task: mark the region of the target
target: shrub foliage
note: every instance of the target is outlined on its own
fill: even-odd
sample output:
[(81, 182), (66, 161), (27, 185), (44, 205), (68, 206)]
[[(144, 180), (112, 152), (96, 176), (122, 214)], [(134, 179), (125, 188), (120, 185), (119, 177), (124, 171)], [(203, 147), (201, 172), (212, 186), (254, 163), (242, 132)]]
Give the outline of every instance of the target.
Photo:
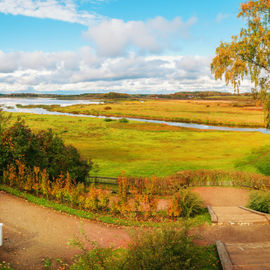
[(167, 210), (168, 215), (170, 216), (177, 217), (181, 216), (182, 217), (186, 217), (188, 218), (196, 215), (201, 213), (204, 207), (202, 202), (198, 195), (194, 193), (187, 189), (182, 189), (177, 193), (176, 193), (174, 197), (171, 201), (169, 206)]
[(50, 180), (57, 178), (61, 174), (66, 175), (68, 171), (70, 175), (76, 182), (84, 182), (93, 163), (81, 159), (80, 155), (76, 148), (70, 145), (66, 146), (61, 138), (52, 131), (52, 129), (39, 131), (38, 133), (34, 133), (23, 121), (18, 120), (11, 126), (1, 130), (0, 139), (0, 176), (3, 175), (4, 170), (18, 162), (23, 163), (27, 168), (34, 169), (34, 167), (38, 167), (43, 171), (45, 168)]
[(77, 256), (69, 269), (76, 270), (101, 269), (120, 270), (140, 269), (149, 270), (172, 270), (180, 269), (184, 270), (211, 269), (221, 269), (216, 250), (211, 247), (198, 247), (193, 242), (193, 238), (188, 235), (188, 229), (184, 228), (163, 228), (161, 229), (156, 229), (152, 231), (136, 232), (129, 245), (127, 250), (115, 250), (111, 248), (102, 248), (97, 246), (92, 249), (88, 249), (83, 245), (82, 241), (76, 241), (75, 246), (80, 247), (82, 251), (82, 254)]
[(270, 214), (270, 191), (253, 191), (250, 195), (250, 199), (249, 206), (251, 209)]

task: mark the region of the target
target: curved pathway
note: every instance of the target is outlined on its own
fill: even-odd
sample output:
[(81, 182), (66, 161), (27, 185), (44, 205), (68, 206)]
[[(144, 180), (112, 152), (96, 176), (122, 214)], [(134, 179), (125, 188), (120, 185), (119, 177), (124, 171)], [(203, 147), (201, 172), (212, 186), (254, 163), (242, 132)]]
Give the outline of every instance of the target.
[[(86, 234), (91, 241), (95, 241), (104, 246), (108, 246), (113, 245), (117, 247), (122, 246), (126, 246), (129, 240), (128, 233), (122, 228), (117, 227), (82, 219), (29, 203), (25, 200), (0, 191), (0, 222), (4, 223), (3, 231), (4, 239), (4, 244), (0, 249), (0, 261), (4, 260), (9, 262), (19, 270), (36, 270), (43, 269), (42, 259), (47, 258), (63, 258), (70, 261), (73, 256), (79, 253), (79, 250), (73, 248), (67, 244), (70, 240), (76, 236), (82, 237), (80, 231), (82, 227)], [(259, 224), (239, 226), (223, 225), (215, 226), (205, 225), (195, 229), (191, 233), (200, 235), (199, 243), (205, 245), (214, 243), (218, 240), (227, 243), (237, 243), (270, 242), (270, 226), (266, 224)], [(193, 191), (198, 192), (206, 204), (215, 207), (223, 206), (231, 207), (243, 205), (247, 205), (249, 191), (236, 188), (208, 187), (193, 188)]]
[(68, 242), (76, 237), (83, 238), (81, 232), (82, 228), (90, 240), (96, 241), (102, 246), (125, 246), (129, 239), (128, 233), (124, 229), (116, 227), (82, 219), (29, 203), (25, 200), (0, 191), (0, 222), (4, 223), (3, 232), (4, 243), (0, 250), (0, 261), (4, 260), (9, 262), (17, 269), (29, 270), (34, 269), (34, 270), (43, 269), (42, 259), (46, 258), (67, 258), (69, 261), (74, 255), (80, 252), (69, 245)]

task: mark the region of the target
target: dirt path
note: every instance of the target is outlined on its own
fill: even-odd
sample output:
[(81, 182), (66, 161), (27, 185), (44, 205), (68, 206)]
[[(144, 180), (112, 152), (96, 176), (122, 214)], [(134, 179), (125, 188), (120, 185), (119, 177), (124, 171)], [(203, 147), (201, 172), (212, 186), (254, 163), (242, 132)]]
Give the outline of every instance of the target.
[[(234, 226), (228, 225), (218, 225), (212, 226), (206, 224), (202, 226), (193, 230), (193, 234), (197, 234), (199, 236), (198, 243), (207, 245), (210, 244), (214, 244), (218, 240), (225, 242), (240, 242), (244, 243), (257, 242), (270, 241), (270, 226), (265, 224), (253, 225)], [(225, 207), (240, 206), (246, 206), (248, 202), (249, 194), (249, 190), (237, 188), (225, 187), (197, 187), (192, 190), (199, 194), (203, 201), (205, 205), (209, 205), (213, 207), (221, 206)]]
[(224, 206), (222, 207), (231, 206), (246, 206), (248, 202), (249, 196), (249, 190), (237, 188), (227, 187), (197, 187), (192, 189), (195, 192), (199, 194), (203, 201), (205, 205), (216, 206)]
[(67, 244), (75, 236), (81, 236), (80, 229), (83, 228), (90, 240), (96, 241), (103, 246), (125, 246), (129, 239), (128, 233), (123, 229), (117, 228), (107, 225), (84, 220), (35, 205), (24, 200), (0, 191), (0, 222), (4, 223), (3, 231), (4, 237), (4, 245), (0, 249), (0, 261), (4, 260), (9, 262), (17, 269), (29, 270), (33, 269), (37, 270), (42, 268), (42, 259), (46, 257), (53, 258), (65, 258), (69, 259), (80, 252)]
[[(69, 240), (80, 234), (80, 229), (83, 223), (84, 230), (90, 240), (96, 241), (103, 246), (125, 246), (129, 239), (128, 233), (124, 229), (81, 219), (35, 205), (24, 200), (0, 191), (0, 222), (4, 222), (4, 245), (0, 249), (0, 261), (4, 260), (9, 262), (19, 270), (29, 270), (33, 269), (38, 270), (43, 268), (42, 259), (47, 257), (52, 258), (60, 258), (71, 259), (79, 251), (67, 245)], [(221, 240), (225, 242), (241, 242), (270, 241), (270, 225), (240, 226), (217, 226), (205, 225), (192, 231), (194, 234), (198, 234), (201, 238), (197, 241), (201, 244), (213, 244), (217, 240)], [(206, 205), (217, 206), (238, 206), (247, 204), (249, 191), (236, 188), (208, 187), (199, 187), (192, 190), (199, 193)]]

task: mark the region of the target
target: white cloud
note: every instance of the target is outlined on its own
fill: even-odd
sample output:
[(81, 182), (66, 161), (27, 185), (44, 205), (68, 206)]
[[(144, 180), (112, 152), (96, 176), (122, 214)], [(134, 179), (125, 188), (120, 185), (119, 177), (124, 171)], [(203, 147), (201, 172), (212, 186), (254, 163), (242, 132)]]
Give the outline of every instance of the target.
[(197, 19), (196, 17), (191, 17), (188, 21), (184, 22), (178, 17), (171, 21), (167, 20), (162, 17), (158, 17), (145, 21), (131, 21), (125, 22), (122, 20), (117, 19), (103, 20), (101, 23), (91, 27), (84, 34), (84, 36), (95, 44), (99, 55), (113, 57), (123, 55), (131, 48), (144, 53), (160, 53), (165, 50), (171, 49), (180, 49), (176, 45), (178, 40), (189, 37), (189, 28), (196, 23)]
[[(223, 81), (215, 81), (210, 72), (211, 57), (191, 56), (138, 56), (132, 53), (124, 57), (118, 57), (110, 58), (98, 57), (90, 47), (84, 47), (75, 52), (68, 51), (55, 53), (33, 52), (31, 53), (27, 52), (5, 53), (0, 51), (0, 92), (11, 92), (32, 90), (45, 92), (50, 91), (66, 91), (77, 90), (81, 92), (93, 92), (116, 91), (136, 93), (167, 93), (179, 91), (212, 90), (231, 90), (231, 88), (226, 87)], [(250, 85), (246, 81), (243, 89), (247, 90), (250, 89)]]
[(216, 17), (216, 22), (218, 22), (218, 23), (230, 17), (231, 15), (230, 14), (218, 13)]
[(85, 25), (88, 25), (102, 18), (100, 16), (94, 13), (90, 13), (86, 11), (79, 11), (76, 5), (76, 0), (0, 0), (0, 12), (6, 14), (27, 16), (39, 18), (44, 18), (64, 21), (72, 23), (77, 23)]
[[(168, 50), (179, 50), (180, 41), (189, 37), (189, 30), (197, 21), (197, 17), (191, 17), (188, 21), (183, 21), (179, 16), (172, 20), (168, 20), (160, 16), (146, 21), (130, 21), (126, 22), (119, 19), (109, 19), (97, 14), (84, 10), (80, 10), (79, 0), (0, 0), (0, 13), (15, 15), (20, 15), (39, 18), (44, 18), (63, 21), (71, 23), (76, 23), (88, 26), (88, 30), (84, 33), (84, 37), (89, 40), (95, 47), (99, 55), (104, 56), (115, 57), (123, 55), (131, 51), (134, 51), (140, 54), (150, 53), (151, 54), (159, 54)], [(84, 0), (93, 5), (94, 2), (97, 3), (107, 2), (107, 0)]]

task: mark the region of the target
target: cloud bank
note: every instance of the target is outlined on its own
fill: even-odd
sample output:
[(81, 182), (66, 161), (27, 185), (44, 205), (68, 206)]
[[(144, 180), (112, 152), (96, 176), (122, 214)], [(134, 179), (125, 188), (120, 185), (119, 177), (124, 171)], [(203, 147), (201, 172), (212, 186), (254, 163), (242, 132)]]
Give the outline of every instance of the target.
[(177, 41), (178, 40), (184, 39), (189, 37), (189, 30), (197, 21), (197, 17), (192, 17), (184, 23), (180, 17), (177, 17), (170, 21), (160, 16), (145, 22), (143, 21), (133, 21), (125, 22), (122, 20), (116, 19), (104, 20), (99, 24), (89, 28), (84, 34), (85, 38), (91, 41), (96, 45), (98, 54), (100, 55), (112, 57), (121, 55), (127, 53), (130, 49), (134, 49), (138, 51), (138, 53), (148, 53), (155, 54), (163, 52), (165, 50), (179, 50), (179, 45)]
[(222, 81), (216, 82), (210, 73), (209, 65), (211, 61), (211, 57), (189, 56), (139, 56), (132, 53), (124, 57), (116, 57), (110, 58), (98, 57), (90, 47), (84, 47), (75, 52), (70, 51), (54, 53), (34, 52), (27, 53), (23, 52), (5, 53), (0, 51), (0, 92), (5, 92), (26, 91), (30, 89), (39, 92), (75, 91), (86, 92), (100, 92), (115, 91), (137, 93), (169, 93), (182, 90), (187, 91), (222, 90), (227, 89)]
[[(230, 90), (222, 81), (216, 82), (210, 72), (211, 57), (189, 56), (166, 56), (166, 54), (172, 55), (181, 54), (181, 41), (190, 38), (190, 30), (197, 22), (197, 17), (192, 17), (184, 22), (179, 16), (169, 21), (161, 16), (144, 21), (125, 21), (118, 19), (106, 18), (97, 14), (79, 9), (78, 1), (74, 0), (0, 0), (0, 13), (15, 15), (19, 15), (65, 21), (69, 23), (76, 23), (86, 26), (83, 36), (89, 45), (81, 48), (76, 51), (67, 51), (48, 53), (38, 51), (32, 52), (17, 51), (7, 53), (0, 50), (0, 92), (5, 93), (20, 91), (55, 92), (75, 91), (86, 92), (100, 92), (115, 91), (137, 93), (169, 93), (179, 91)], [(82, 0), (91, 4), (105, 2), (108, 0)], [(219, 14), (215, 20), (219, 21), (225, 19), (227, 15)]]

